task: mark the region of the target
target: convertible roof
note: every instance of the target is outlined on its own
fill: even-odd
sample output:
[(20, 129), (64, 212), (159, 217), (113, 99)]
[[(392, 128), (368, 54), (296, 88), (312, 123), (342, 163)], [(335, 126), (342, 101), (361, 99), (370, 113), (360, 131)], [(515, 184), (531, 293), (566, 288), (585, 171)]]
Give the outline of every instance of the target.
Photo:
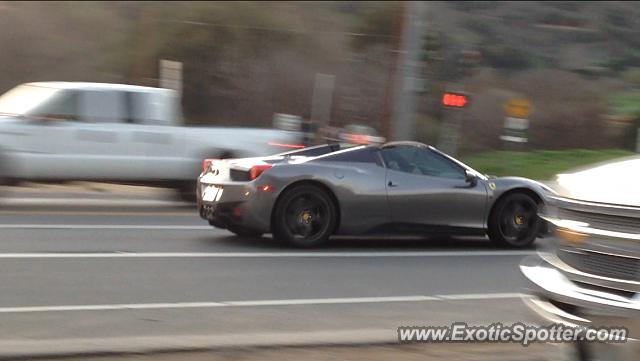
[(345, 151), (357, 148), (361, 148), (363, 146), (372, 148), (381, 149), (398, 146), (430, 147), (428, 145), (423, 143), (412, 141), (395, 141), (393, 142), (389, 142), (382, 145), (362, 145), (347, 143), (331, 143), (308, 147), (278, 154), (280, 156), (292, 156), (317, 157), (341, 151)]

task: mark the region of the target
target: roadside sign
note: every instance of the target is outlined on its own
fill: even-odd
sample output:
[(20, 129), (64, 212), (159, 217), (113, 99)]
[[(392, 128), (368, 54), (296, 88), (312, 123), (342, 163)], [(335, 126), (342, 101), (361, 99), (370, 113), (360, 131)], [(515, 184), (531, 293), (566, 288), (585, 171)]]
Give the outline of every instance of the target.
[(531, 104), (528, 100), (524, 99), (513, 99), (505, 104), (504, 108), (505, 112), (508, 117), (517, 118), (525, 118), (529, 116), (533, 110), (533, 108)]
[(521, 99), (512, 99), (505, 104), (504, 109), (506, 114), (504, 122), (503, 134), (499, 138), (507, 143), (528, 143), (528, 138), (527, 134), (529, 127), (529, 120), (527, 117), (531, 114), (533, 107), (528, 100), (520, 98)]
[(183, 88), (183, 63), (179, 62), (161, 59), (160, 62), (160, 87), (175, 90), (181, 97)]
[(521, 118), (505, 117), (505, 119), (504, 128), (513, 130), (522, 131), (526, 131), (529, 127), (529, 120), (527, 119)]

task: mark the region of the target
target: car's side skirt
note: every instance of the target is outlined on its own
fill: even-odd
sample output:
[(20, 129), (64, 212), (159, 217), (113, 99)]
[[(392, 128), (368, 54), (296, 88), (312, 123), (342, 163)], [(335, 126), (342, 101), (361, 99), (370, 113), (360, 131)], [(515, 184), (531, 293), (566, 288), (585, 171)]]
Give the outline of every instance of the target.
[[(362, 233), (362, 235), (390, 234), (409, 235), (458, 235), (481, 236), (486, 235), (486, 229), (482, 228), (476, 228), (456, 227), (437, 225), (419, 225), (407, 223), (387, 223), (373, 227)], [(342, 232), (338, 232), (338, 234), (343, 234)]]

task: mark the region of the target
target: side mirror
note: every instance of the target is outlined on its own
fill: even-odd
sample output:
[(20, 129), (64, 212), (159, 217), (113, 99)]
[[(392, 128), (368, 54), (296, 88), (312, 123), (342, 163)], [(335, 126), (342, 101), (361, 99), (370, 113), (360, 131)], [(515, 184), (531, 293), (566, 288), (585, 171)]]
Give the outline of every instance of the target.
[(471, 186), (475, 186), (477, 184), (477, 180), (478, 178), (476, 174), (468, 170), (465, 170), (465, 180), (468, 184), (469, 182)]

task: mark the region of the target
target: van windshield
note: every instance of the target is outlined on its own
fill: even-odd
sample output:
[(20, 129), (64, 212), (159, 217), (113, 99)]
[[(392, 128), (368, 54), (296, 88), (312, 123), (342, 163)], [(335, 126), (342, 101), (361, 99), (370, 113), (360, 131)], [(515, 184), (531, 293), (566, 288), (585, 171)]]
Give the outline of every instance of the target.
[(11, 115), (24, 115), (44, 102), (50, 99), (60, 91), (60, 89), (31, 85), (21, 85), (12, 89), (0, 96), (0, 114)]

